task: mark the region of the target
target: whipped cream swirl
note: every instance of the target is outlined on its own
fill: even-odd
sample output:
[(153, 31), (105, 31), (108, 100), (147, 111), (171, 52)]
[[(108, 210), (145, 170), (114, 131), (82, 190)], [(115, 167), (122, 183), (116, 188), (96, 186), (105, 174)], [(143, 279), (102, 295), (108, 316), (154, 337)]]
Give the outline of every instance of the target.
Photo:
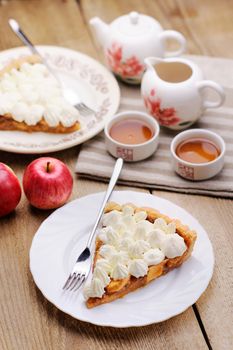
[(176, 233), (176, 225), (173, 221), (167, 225), (165, 220), (161, 218), (157, 219), (152, 223), (147, 220), (147, 214), (144, 210), (134, 213), (134, 209), (130, 206), (124, 205), (121, 211), (114, 210), (103, 215), (103, 227), (99, 232), (98, 238), (103, 242), (99, 251), (101, 258), (97, 260), (91, 284), (84, 288), (84, 296), (87, 300), (90, 297), (101, 297), (105, 292), (105, 288), (111, 280), (118, 280), (127, 278), (131, 275), (137, 278), (143, 277), (147, 275), (149, 266), (158, 264), (166, 258), (172, 258), (183, 255), (187, 248), (183, 238)]
[(63, 96), (62, 88), (59, 83), (49, 72), (46, 66), (40, 63), (33, 64), (23, 63), (19, 69), (14, 68), (9, 72), (3, 74), (0, 79), (0, 115), (4, 115), (8, 113), (12, 115), (13, 119), (19, 122), (24, 122), (28, 125), (36, 125), (43, 117), (50, 127), (56, 127), (60, 123), (65, 127), (69, 127), (75, 124), (78, 120), (80, 116), (76, 108), (71, 105)]

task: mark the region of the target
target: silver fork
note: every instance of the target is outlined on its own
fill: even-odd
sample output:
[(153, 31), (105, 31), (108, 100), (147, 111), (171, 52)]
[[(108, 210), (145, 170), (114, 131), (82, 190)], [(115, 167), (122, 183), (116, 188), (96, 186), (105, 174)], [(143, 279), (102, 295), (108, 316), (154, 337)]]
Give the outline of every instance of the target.
[(112, 192), (119, 177), (123, 164), (123, 158), (118, 158), (115, 164), (114, 168), (107, 190), (96, 221), (94, 226), (88, 239), (86, 248), (83, 251), (79, 256), (70, 274), (63, 287), (63, 290), (77, 291), (81, 286), (87, 278), (90, 272), (92, 264), (91, 249), (92, 244), (95, 233), (98, 226), (103, 213), (107, 202)]
[(71, 103), (82, 115), (86, 116), (91, 114), (95, 114), (95, 111), (89, 107), (83, 102), (81, 101), (75, 92), (71, 89), (66, 87), (63, 82), (62, 82), (54, 71), (50, 66), (46, 60), (44, 59), (36, 48), (28, 38), (24, 32), (23, 32), (18, 23), (15, 19), (9, 19), (8, 22), (10, 26), (13, 31), (24, 44), (29, 48), (32, 53), (38, 55), (41, 59), (43, 63), (58, 82), (62, 88), (63, 92), (63, 95), (67, 101)]

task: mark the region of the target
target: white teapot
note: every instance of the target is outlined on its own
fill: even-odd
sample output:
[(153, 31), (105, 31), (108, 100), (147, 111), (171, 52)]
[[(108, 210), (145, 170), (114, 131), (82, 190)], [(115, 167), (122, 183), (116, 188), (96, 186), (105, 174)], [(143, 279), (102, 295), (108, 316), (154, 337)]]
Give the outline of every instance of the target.
[[(97, 39), (102, 46), (104, 50), (105, 57), (107, 64), (114, 74), (122, 80), (128, 83), (135, 84), (139, 84), (145, 69), (144, 60), (147, 57), (151, 56), (164, 57), (178, 56), (184, 52), (186, 47), (186, 40), (182, 34), (173, 30), (163, 30), (160, 24), (152, 17), (134, 12), (128, 14), (117, 18), (109, 25), (105, 23), (100, 19), (95, 17), (90, 20), (90, 25), (94, 28)], [(180, 46), (178, 50), (165, 52), (165, 44), (168, 39), (176, 40)]]
[[(193, 61), (183, 58), (169, 58), (163, 59), (155, 57), (149, 57), (145, 59), (147, 69), (143, 76), (141, 86), (141, 93), (146, 108), (149, 114), (156, 118), (160, 125), (176, 130), (180, 130), (188, 127), (195, 122), (196, 122), (206, 108), (216, 108), (223, 104), (225, 97), (225, 93), (222, 87), (216, 82), (209, 80), (204, 80), (203, 74), (200, 68)], [(206, 88), (213, 89), (218, 97), (216, 101), (212, 101), (206, 100), (205, 93)]]

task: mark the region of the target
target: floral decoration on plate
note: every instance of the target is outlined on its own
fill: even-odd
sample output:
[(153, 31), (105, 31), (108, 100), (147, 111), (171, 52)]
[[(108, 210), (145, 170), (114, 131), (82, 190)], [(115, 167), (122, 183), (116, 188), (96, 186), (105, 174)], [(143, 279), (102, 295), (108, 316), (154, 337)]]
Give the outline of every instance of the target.
[[(112, 116), (117, 110), (120, 100), (120, 90), (115, 78), (104, 66), (92, 58), (79, 52), (61, 47), (49, 46), (38, 46), (39, 52), (45, 57), (49, 64), (56, 72), (66, 85), (74, 89), (82, 101), (97, 112), (89, 117), (80, 116), (81, 128), (79, 131), (73, 132), (65, 135), (61, 134), (46, 134), (41, 132), (27, 133), (20, 131), (0, 131), (0, 149), (7, 151), (19, 153), (46, 153), (65, 149), (82, 143), (93, 137), (103, 129), (106, 119)], [(27, 48), (22, 47), (20, 48), (14, 48), (0, 53), (0, 67), (5, 65), (14, 58), (22, 57), (29, 54)]]

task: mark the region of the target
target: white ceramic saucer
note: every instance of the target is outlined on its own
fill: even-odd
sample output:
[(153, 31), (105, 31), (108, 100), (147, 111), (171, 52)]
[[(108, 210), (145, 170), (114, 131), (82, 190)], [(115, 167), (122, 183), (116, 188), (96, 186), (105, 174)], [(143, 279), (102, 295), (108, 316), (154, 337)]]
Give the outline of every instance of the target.
[(113, 193), (112, 200), (121, 203), (131, 202), (139, 206), (146, 206), (155, 208), (173, 218), (178, 218), (197, 232), (198, 237), (191, 258), (180, 267), (159, 278), (143, 288), (129, 294), (122, 299), (91, 309), (86, 308), (82, 293), (74, 294), (67, 292), (62, 292), (62, 287), (77, 257), (84, 247), (89, 233), (95, 221), (104, 193), (93, 194), (73, 201), (57, 210), (44, 221), (35, 235), (32, 244), (30, 252), (30, 268), (35, 282), (45, 297), (61, 310), (77, 319), (99, 325), (104, 326), (122, 327), (141, 326), (163, 321), (184, 311), (198, 299), (207, 287), (212, 276), (214, 264), (214, 257), (212, 247), (207, 234), (205, 230), (193, 216), (180, 207), (167, 200), (148, 194), (137, 192), (122, 191)]
[[(79, 131), (67, 134), (57, 134), (37, 132), (31, 133), (16, 131), (0, 131), (0, 150), (3, 150), (18, 153), (39, 153), (52, 152), (69, 148), (82, 143), (93, 137), (101, 131), (104, 127), (106, 120), (113, 115), (114, 115), (118, 108), (120, 100), (120, 92), (118, 84), (113, 75), (101, 64), (92, 58), (77, 51), (61, 47), (51, 46), (37, 46), (38, 50), (47, 60), (49, 64), (67, 86), (76, 91), (81, 100), (97, 112), (95, 117), (91, 116), (81, 118), (82, 129)], [(20, 47), (0, 52), (0, 69), (12, 59), (15, 59), (23, 55), (31, 55), (26, 47)]]

